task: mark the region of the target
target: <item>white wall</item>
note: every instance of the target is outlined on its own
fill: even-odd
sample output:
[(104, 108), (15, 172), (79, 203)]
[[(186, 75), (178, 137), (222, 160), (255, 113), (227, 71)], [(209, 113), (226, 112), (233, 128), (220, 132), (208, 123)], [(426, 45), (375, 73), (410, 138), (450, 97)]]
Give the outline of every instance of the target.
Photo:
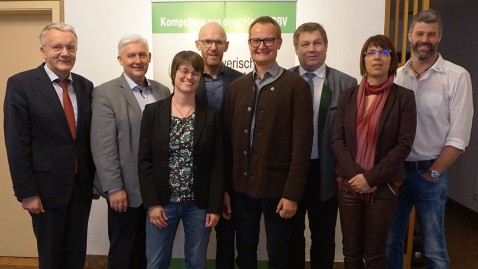
[[(74, 71), (87, 77), (97, 85), (116, 77), (123, 71), (116, 60), (117, 51), (116, 47), (118, 40), (126, 33), (136, 33), (146, 37), (152, 45), (151, 6), (150, 0), (81, 0), (65, 0), (65, 22), (74, 25), (79, 37), (79, 46), (78, 57)], [(315, 21), (323, 24), (328, 34), (329, 42), (327, 64), (348, 73), (356, 78), (360, 78), (358, 60), (361, 47), (366, 38), (375, 34), (383, 33), (385, 1), (369, 0), (344, 0), (340, 1), (318, 0), (298, 0), (297, 5), (297, 25), (310, 21)], [(94, 201), (90, 219), (88, 254), (106, 254), (108, 247), (107, 237), (106, 208), (104, 200)], [(337, 260), (341, 259), (340, 253), (342, 248), (338, 245)], [(153, 75), (152, 65), (150, 65), (149, 78)], [(288, 52), (282, 49), (279, 53), (295, 53), (292, 51)], [(338, 244), (342, 236), (338, 234)], [(159, 81), (166, 84), (170, 81)], [(154, 55), (154, 47), (150, 48)], [(261, 251), (262, 258), (265, 252)]]
[[(96, 86), (119, 76), (123, 70), (116, 59), (117, 53), (117, 43), (123, 35), (131, 33), (139, 34), (147, 38), (150, 44), (152, 43), (151, 6), (151, 2), (147, 0), (73, 0), (65, 0), (65, 22), (74, 26), (77, 32), (79, 44), (77, 60), (73, 71), (91, 79)], [(105, 200), (101, 199), (93, 202), (90, 218), (90, 226), (88, 236), (88, 254), (97, 255), (106, 255), (108, 250), (107, 223), (107, 209)], [(151, 65), (147, 75), (151, 77), (153, 66)]]

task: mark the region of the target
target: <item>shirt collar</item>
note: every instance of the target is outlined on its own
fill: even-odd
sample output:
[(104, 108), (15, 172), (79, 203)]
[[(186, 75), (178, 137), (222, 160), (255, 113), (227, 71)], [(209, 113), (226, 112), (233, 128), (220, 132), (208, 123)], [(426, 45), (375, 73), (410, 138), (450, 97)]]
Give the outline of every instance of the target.
[[(444, 69), (445, 61), (441, 55), (440, 52), (438, 58), (436, 61), (429, 69), (429, 70), (433, 70), (436, 72), (444, 72)], [(411, 76), (415, 77), (415, 75), (413, 71), (411, 69), (411, 60), (412, 59), (408, 60), (404, 66), (404, 71)]]
[[(49, 78), (52, 82), (58, 79), (62, 80), (61, 79), (61, 78), (48, 68), (48, 67), (45, 63), (44, 68)], [(67, 79), (68, 80), (72, 81), (72, 77), (71, 72), (70, 72)]]
[[(123, 73), (123, 75), (126, 80), (128, 84), (132, 90), (137, 87), (140, 89), (141, 89), (141, 87), (131, 80), (127, 75)], [(146, 87), (144, 88), (150, 88), (150, 84), (151, 85), (149, 81), (145, 77), (145, 83)]]
[[(220, 69), (216, 78), (217, 79), (219, 79), (223, 77), (224, 75), (224, 64), (222, 64), (221, 69)], [(205, 72), (203, 73), (203, 77), (205, 77), (213, 79), (213, 77), (209, 74)]]
[[(266, 78), (266, 74), (269, 73), (270, 76), (274, 78), (275, 78), (281, 74), (281, 67), (277, 64), (279, 63), (275, 62), (274, 63), (265, 73), (263, 79)], [(256, 68), (254, 65), (253, 71), (253, 75), (254, 79), (257, 79), (259, 76), (256, 70)]]
[[(313, 73), (318, 77), (321, 79), (323, 79), (325, 77), (326, 69), (326, 64), (322, 64), (319, 68), (313, 71), (312, 72)], [(310, 72), (311, 72), (306, 70), (301, 66), (299, 66), (299, 74), (302, 76), (304, 76), (305, 73)]]

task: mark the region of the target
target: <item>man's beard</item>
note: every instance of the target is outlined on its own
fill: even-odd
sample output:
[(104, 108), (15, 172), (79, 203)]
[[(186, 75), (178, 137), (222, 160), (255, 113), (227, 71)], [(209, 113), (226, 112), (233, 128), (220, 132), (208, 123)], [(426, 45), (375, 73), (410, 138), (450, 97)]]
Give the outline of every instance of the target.
[[(419, 42), (414, 45), (412, 45), (412, 49), (415, 56), (420, 60), (425, 60), (431, 57), (436, 53), (437, 49), (438, 43), (434, 45), (433, 44), (428, 42), (424, 43), (423, 42)], [(430, 49), (429, 50), (425, 52), (421, 51), (419, 51), (419, 47), (421, 46), (426, 46)]]

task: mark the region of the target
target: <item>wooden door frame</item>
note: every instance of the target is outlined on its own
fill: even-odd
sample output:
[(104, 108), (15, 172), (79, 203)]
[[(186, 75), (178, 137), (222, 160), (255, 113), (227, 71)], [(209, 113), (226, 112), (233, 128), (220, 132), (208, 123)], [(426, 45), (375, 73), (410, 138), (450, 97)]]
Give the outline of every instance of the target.
[(64, 0), (50, 1), (6, 1), (0, 0), (0, 14), (47, 14), (51, 14), (52, 18), (52, 22), (60, 22), (64, 20), (63, 12)]

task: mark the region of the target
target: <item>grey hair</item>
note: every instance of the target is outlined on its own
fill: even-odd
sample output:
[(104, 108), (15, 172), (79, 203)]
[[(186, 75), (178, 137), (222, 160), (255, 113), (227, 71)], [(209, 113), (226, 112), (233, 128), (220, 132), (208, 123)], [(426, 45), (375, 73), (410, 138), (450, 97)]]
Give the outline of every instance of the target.
[(120, 54), (121, 50), (127, 45), (131, 43), (142, 42), (145, 46), (148, 53), (149, 51), (149, 47), (147, 39), (139, 35), (135, 34), (128, 34), (124, 36), (123, 36), (118, 43), (118, 54)]
[(438, 11), (430, 9), (431, 10), (424, 10), (420, 12), (415, 15), (414, 16), (410, 25), (409, 32), (412, 32), (414, 27), (417, 22), (432, 23), (437, 23), (439, 28), (439, 32), (441, 35), (443, 28), (441, 18), (441, 17)]
[(71, 32), (74, 36), (76, 40), (76, 42), (78, 42), (78, 38), (75, 30), (74, 27), (68, 24), (62, 23), (52, 23), (47, 25), (46, 25), (41, 32), (39, 36), (40, 43), (43, 47), (45, 44), (45, 35), (49, 30), (54, 29), (65, 32)]

